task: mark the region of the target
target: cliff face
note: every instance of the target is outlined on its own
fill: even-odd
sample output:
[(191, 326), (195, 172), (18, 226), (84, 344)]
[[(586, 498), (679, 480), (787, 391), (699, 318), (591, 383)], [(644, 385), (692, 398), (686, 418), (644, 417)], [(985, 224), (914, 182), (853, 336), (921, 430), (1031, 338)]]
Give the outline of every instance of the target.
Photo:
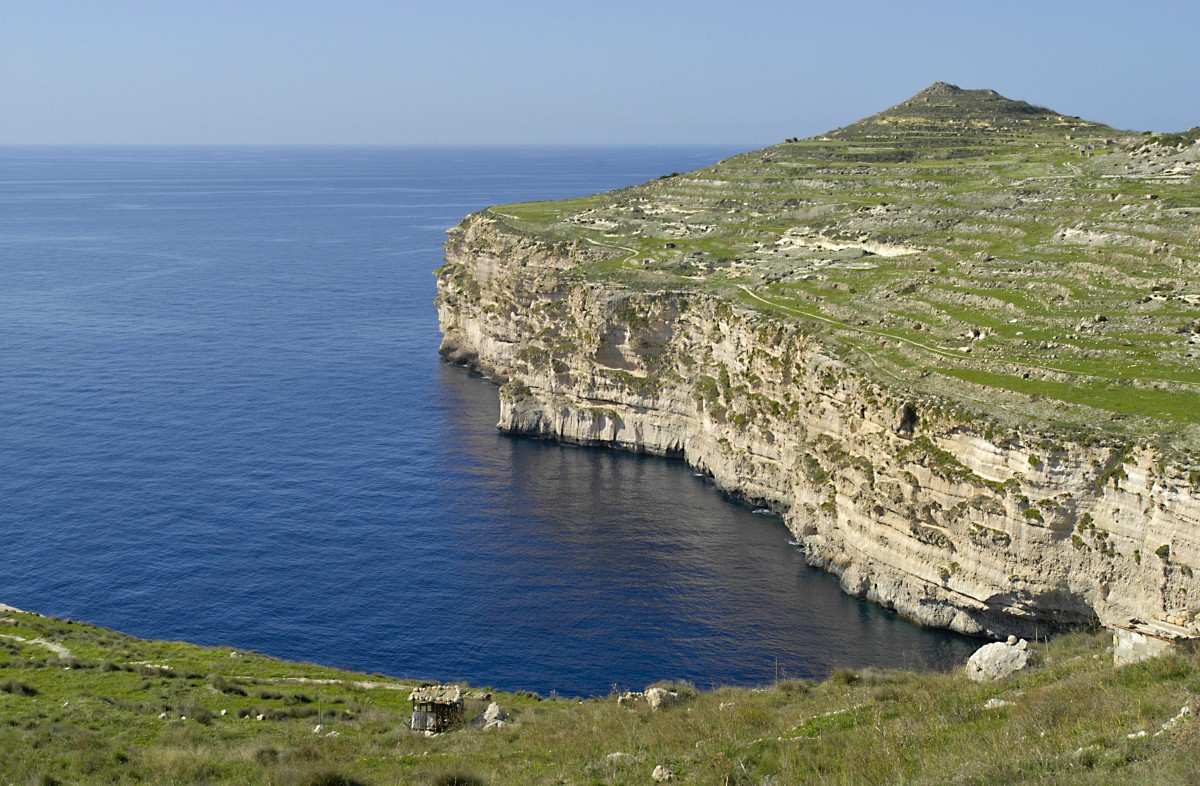
[(1200, 498), (1187, 474), (1170, 468), (1149, 448), (1064, 443), (1038, 433), (997, 433), (968, 416), (901, 398), (835, 359), (796, 323), (738, 307), (725, 298), (694, 292), (642, 291), (582, 281), (565, 273), (587, 247), (545, 244), (509, 233), (482, 213), (453, 229), (439, 278), (442, 355), (501, 381), (499, 427), (512, 433), (682, 458), (731, 492), (780, 512), (812, 564), (837, 574), (847, 592), (869, 598), (925, 624), (973, 634), (1023, 634), (1093, 621), (1116, 625), (1132, 618), (1186, 623), (1200, 600)]

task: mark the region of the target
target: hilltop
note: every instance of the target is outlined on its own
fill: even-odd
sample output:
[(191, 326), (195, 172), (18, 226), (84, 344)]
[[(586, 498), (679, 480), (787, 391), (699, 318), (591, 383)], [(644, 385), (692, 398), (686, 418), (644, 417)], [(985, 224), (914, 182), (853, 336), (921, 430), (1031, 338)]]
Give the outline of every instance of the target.
[(1083, 121), (1076, 117), (1066, 117), (1049, 109), (1006, 98), (992, 90), (968, 90), (943, 82), (937, 82), (900, 104), (828, 134), (830, 138), (853, 140), (895, 140), (902, 134), (910, 146), (918, 135), (927, 134), (939, 136), (952, 132), (1019, 134), (1060, 129), (1106, 129), (1103, 125)]
[(1200, 776), (1196, 697), (1200, 689), (1198, 656), (1174, 656), (1114, 669), (1104, 636), (1080, 635), (1037, 646), (1037, 666), (999, 682), (972, 683), (961, 671), (953, 674), (839, 670), (825, 683), (789, 679), (757, 690), (720, 688), (706, 693), (678, 684), (679, 703), (653, 711), (643, 699), (621, 702), (617, 696), (567, 701), (466, 688), (468, 720), (495, 700), (509, 716), (503, 727), (488, 730), (469, 724), (432, 738), (408, 731), (410, 681), (277, 660), (242, 650), (143, 640), (77, 622), (0, 609), (0, 782), (26, 784), (280, 784), (284, 786), (346, 786), (350, 784), (648, 784), (657, 765), (672, 769), (678, 783), (723, 784), (866, 783), (1187, 783)]

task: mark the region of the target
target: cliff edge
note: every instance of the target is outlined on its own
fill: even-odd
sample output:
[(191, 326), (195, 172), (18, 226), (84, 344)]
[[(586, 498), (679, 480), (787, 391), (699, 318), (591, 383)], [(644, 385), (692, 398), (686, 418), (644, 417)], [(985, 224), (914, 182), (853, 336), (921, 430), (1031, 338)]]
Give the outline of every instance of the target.
[(1029, 635), (1072, 625), (1156, 620), (1194, 630), (1200, 594), (1200, 466), (1195, 462), (1200, 438), (1200, 219), (1200, 144), (1188, 136), (1131, 134), (983, 92), (938, 84), (894, 108), (822, 137), (787, 142), (694, 172), (584, 199), (497, 207), (471, 216), (449, 233), (445, 264), (438, 272), (442, 355), (500, 381), (500, 427), (513, 433), (682, 458), (729, 491), (780, 512), (813, 564), (837, 574), (844, 588), (926, 624), (980, 635)]

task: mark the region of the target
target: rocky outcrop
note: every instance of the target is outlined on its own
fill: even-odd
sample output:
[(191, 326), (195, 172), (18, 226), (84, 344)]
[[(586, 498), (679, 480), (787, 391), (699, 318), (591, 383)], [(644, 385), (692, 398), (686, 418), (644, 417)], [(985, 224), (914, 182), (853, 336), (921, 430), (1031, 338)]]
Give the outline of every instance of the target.
[(479, 213), (452, 231), (439, 281), (438, 307), (446, 359), (473, 367), (500, 382), (500, 429), (550, 439), (678, 457), (711, 476), (720, 487), (782, 514), (812, 564), (837, 574), (846, 591), (880, 603), (924, 624), (980, 635), (1034, 634), (1069, 625), (1119, 622), (1134, 617), (1188, 619), (1200, 600), (1200, 494), (1186, 472), (1170, 468), (1151, 448), (1138, 445), (1070, 442), (1049, 434), (998, 428), (942, 402), (911, 399), (841, 361), (797, 322), (740, 307), (735, 299), (697, 291), (646, 291), (574, 277), (571, 268), (588, 247), (546, 244), (508, 233), (494, 219)]

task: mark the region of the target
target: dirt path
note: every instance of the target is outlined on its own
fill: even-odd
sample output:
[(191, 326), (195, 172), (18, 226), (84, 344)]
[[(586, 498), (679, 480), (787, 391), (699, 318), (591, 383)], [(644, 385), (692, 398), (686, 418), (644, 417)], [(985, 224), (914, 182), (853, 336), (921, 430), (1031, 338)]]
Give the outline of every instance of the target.
[(71, 651), (66, 647), (58, 643), (41, 638), (27, 639), (19, 636), (6, 634), (0, 634), (0, 638), (27, 644), (37, 645), (46, 648), (61, 658), (68, 658), (73, 657)]
[(337, 685), (371, 690), (378, 689), (401, 691), (412, 691), (417, 686), (375, 681), (352, 681), (337, 679), (330, 679), (299, 677), (267, 678), (251, 676), (244, 676), (230, 677), (230, 679), (244, 680), (258, 683), (285, 684)]

